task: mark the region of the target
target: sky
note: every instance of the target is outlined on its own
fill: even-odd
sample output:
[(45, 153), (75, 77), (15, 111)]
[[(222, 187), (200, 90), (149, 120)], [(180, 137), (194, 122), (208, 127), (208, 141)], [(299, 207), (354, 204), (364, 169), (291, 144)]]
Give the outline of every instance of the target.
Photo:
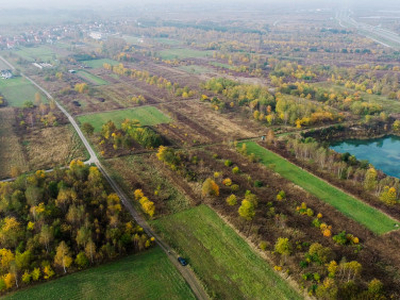
[(267, 6), (270, 4), (277, 5), (291, 5), (300, 8), (303, 6), (327, 6), (350, 5), (359, 6), (361, 1), (363, 6), (364, 7), (369, 6), (380, 7), (383, 9), (386, 7), (391, 7), (394, 5), (399, 5), (399, 0), (383, 0), (377, 1), (373, 0), (0, 0), (0, 8), (28, 8), (33, 9), (54, 8), (71, 8), (75, 9), (80, 7), (89, 8), (117, 8), (126, 6), (161, 5), (171, 5), (181, 3), (186, 6), (193, 4), (209, 5), (222, 4), (226, 4), (228, 8), (232, 4), (238, 3), (246, 5), (260, 5)]

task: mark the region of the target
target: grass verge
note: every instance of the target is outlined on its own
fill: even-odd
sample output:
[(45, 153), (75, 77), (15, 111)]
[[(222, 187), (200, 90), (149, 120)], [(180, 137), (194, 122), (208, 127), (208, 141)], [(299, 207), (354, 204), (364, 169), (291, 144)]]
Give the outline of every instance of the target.
[(197, 275), (204, 283), (210, 294), (215, 298), (226, 299), (302, 299), (280, 276), (279, 277), (264, 260), (251, 249), (249, 245), (226, 224), (215, 212), (205, 205), (201, 205), (197, 207), (150, 222), (165, 238), (167, 242), (175, 248), (189, 263)]
[(377, 234), (382, 234), (394, 230), (394, 225), (397, 221), (391, 218), (378, 210), (347, 194), (304, 170), (289, 162), (285, 159), (253, 142), (246, 143), (248, 153), (253, 153), (260, 158), (262, 163), (267, 166), (273, 165), (273, 170), (323, 201), (331, 205), (348, 217), (358, 222)]
[(4, 297), (4, 299), (195, 299), (189, 287), (160, 248), (157, 247), (140, 254), (130, 256), (115, 262), (72, 274), (64, 277), (19, 291), (11, 295)]

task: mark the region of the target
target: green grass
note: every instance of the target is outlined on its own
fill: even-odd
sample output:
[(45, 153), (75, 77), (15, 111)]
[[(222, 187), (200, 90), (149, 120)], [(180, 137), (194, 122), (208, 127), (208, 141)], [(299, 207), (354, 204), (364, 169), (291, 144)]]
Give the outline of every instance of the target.
[(111, 120), (118, 126), (123, 120), (127, 119), (137, 119), (141, 125), (155, 125), (163, 123), (168, 123), (173, 121), (156, 108), (151, 106), (146, 106), (132, 109), (128, 109), (108, 112), (92, 114), (79, 116), (78, 119), (82, 125), (85, 122), (91, 123), (94, 127), (96, 132), (100, 131), (103, 124), (110, 120)]
[(209, 64), (217, 67), (220, 67), (228, 69), (233, 69), (233, 65), (232, 67), (231, 65), (218, 62), (209, 62)]
[(110, 64), (110, 65), (114, 66), (119, 64), (120, 63), (114, 60), (108, 59), (98, 59), (94, 60), (90, 60), (84, 61), (81, 62), (89, 67), (94, 68), (103, 68), (103, 64), (106, 63)]
[(173, 46), (181, 44), (182, 43), (178, 40), (167, 38), (154, 38), (154, 40), (158, 42), (166, 45), (170, 45)]
[(190, 265), (205, 284), (210, 294), (220, 299), (302, 299), (280, 276), (279, 277), (264, 260), (251, 249), (249, 245), (226, 224), (215, 212), (205, 205), (201, 205), (195, 208), (156, 220), (151, 223), (182, 256), (187, 259)]
[[(0, 94), (2, 94), (8, 103), (9, 106), (22, 107), (25, 101), (30, 101), (34, 102), (35, 98), (35, 95), (38, 91), (33, 84), (32, 84), (26, 79), (22, 77), (17, 77), (5, 80), (0, 78)], [(42, 95), (42, 100), (47, 103), (47, 98)]]
[(394, 224), (398, 222), (372, 207), (332, 186), (324, 181), (294, 165), (281, 157), (253, 142), (246, 143), (248, 153), (253, 153), (260, 158), (262, 163), (267, 166), (274, 165), (273, 170), (323, 201), (331, 205), (348, 217), (358, 222), (377, 234), (382, 234), (390, 231), (394, 229)]
[(56, 280), (34, 286), (5, 297), (5, 299), (183, 299), (195, 299), (189, 287), (161, 249), (157, 247), (140, 254), (127, 257), (118, 261), (62, 277)]
[(159, 53), (162, 59), (167, 60), (180, 59), (191, 58), (195, 58), (211, 56), (212, 55), (212, 51), (204, 51), (196, 50), (185, 48), (173, 48), (175, 49), (170, 49), (164, 50)]
[(109, 82), (88, 72), (81, 70), (80, 69), (77, 73), (83, 78), (91, 83), (93, 83), (97, 85), (106, 85), (110, 84)]
[(178, 69), (182, 70), (190, 74), (203, 74), (208, 73), (213, 70), (211, 70), (208, 68), (203, 66), (195, 65), (191, 65), (187, 66), (179, 66)]
[(14, 52), (16, 53), (16, 54), (30, 62), (38, 61), (41, 62), (53, 62), (57, 57), (56, 53), (50, 48), (46, 46), (40, 46), (38, 47), (23, 47), (19, 50)]

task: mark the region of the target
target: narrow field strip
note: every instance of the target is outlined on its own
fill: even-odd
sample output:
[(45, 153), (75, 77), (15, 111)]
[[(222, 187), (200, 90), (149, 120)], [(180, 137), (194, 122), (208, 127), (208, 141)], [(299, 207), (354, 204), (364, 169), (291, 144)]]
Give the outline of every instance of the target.
[(80, 70), (79, 72), (78, 70), (78, 75), (84, 79), (96, 85), (106, 85), (110, 84), (109, 82), (97, 76), (85, 71)]
[(3, 298), (5, 299), (180, 299), (184, 300), (189, 299), (195, 299), (189, 287), (161, 249), (157, 247), (140, 254), (130, 256), (123, 259), (90, 269), (72, 274), (61, 278), (25, 289)]
[(351, 196), (311, 174), (305, 171), (283, 158), (253, 142), (246, 143), (248, 153), (253, 153), (260, 158), (262, 163), (266, 166), (273, 165), (273, 170), (323, 201), (331, 205), (348, 217), (358, 222), (377, 234), (383, 234), (395, 229), (394, 225), (398, 222), (380, 211)]
[(267, 262), (254, 252), (248, 244), (208, 206), (202, 205), (194, 208), (156, 220), (151, 223), (164, 237), (166, 241), (170, 244), (187, 260), (198, 276), (205, 284), (210, 294), (217, 299), (301, 299), (302, 297), (296, 293), (284, 279), (274, 272)]
[(150, 106), (140, 107), (132, 109), (120, 110), (108, 112), (94, 114), (82, 115), (77, 118), (81, 124), (88, 122), (94, 126), (96, 132), (100, 131), (103, 124), (110, 120), (112, 120), (117, 126), (126, 119), (135, 119), (139, 121), (141, 125), (155, 125), (163, 123), (168, 123), (172, 121), (168, 116), (164, 115), (161, 111), (154, 107)]

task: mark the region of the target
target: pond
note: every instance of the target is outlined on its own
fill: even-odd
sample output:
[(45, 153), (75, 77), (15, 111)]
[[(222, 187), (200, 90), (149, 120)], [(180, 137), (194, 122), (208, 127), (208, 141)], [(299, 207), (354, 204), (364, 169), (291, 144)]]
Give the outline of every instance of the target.
[(377, 168), (389, 175), (400, 178), (400, 137), (394, 136), (386, 136), (386, 137), (364, 140), (346, 140), (331, 144), (331, 149), (332, 149), (340, 153), (345, 153), (347, 152), (354, 156), (359, 160), (367, 160)]

